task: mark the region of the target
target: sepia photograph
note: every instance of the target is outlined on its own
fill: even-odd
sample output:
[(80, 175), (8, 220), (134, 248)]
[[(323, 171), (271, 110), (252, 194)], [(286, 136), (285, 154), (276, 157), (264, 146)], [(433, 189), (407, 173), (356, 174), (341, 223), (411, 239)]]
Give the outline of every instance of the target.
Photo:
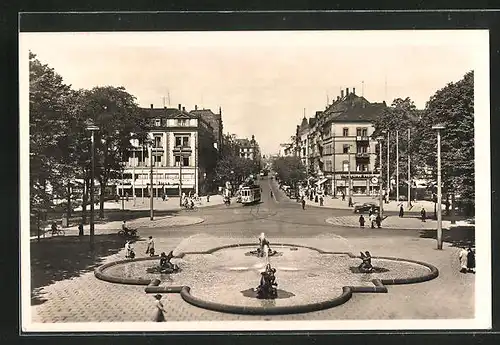
[(484, 329), (491, 328), (491, 255), (489, 39), (488, 30), (281, 31), (20, 32), (19, 36), (21, 261), (21, 327), (24, 332), (83, 332), (323, 330)]

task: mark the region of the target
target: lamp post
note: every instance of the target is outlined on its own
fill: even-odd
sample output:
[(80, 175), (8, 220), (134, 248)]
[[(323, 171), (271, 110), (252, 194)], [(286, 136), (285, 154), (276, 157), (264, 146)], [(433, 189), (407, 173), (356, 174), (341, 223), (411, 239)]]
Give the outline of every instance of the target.
[(442, 251), (442, 202), (441, 179), (441, 130), (445, 129), (445, 126), (442, 124), (439, 124), (432, 126), (432, 129), (437, 131), (437, 249)]
[(349, 191), (348, 195), (350, 201), (352, 197), (352, 188), (351, 169), (351, 146), (349, 143), (348, 150), (348, 185)]
[(121, 201), (122, 207), (122, 212), (124, 209), (124, 172), (122, 169), (121, 177), (122, 187), (121, 191), (121, 195), (122, 203)]
[(150, 156), (149, 154), (150, 164), (150, 220), (154, 220), (154, 208), (153, 189), (153, 152), (152, 145), (149, 145), (149, 150)]
[(93, 252), (94, 248), (94, 231), (95, 233), (94, 226), (94, 182), (95, 176), (94, 178), (95, 162), (95, 132), (100, 129), (92, 123), (87, 125), (86, 129), (91, 132), (91, 175), (90, 198), (90, 238), (90, 248)]
[(378, 180), (379, 188), (379, 208), (380, 218), (384, 217), (383, 216), (383, 205), (382, 184), (382, 159), (383, 155), (382, 150), (382, 141), (385, 137), (380, 136), (375, 139), (378, 141), (379, 145), (379, 158), (380, 156), (379, 163), (379, 182)]

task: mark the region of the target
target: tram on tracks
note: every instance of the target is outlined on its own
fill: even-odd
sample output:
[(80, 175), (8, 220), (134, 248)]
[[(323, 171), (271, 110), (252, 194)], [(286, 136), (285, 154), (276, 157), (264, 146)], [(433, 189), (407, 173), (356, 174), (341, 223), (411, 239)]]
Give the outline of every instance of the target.
[(261, 190), (259, 185), (254, 185), (252, 186), (244, 186), (240, 189), (241, 201), (242, 205), (247, 205), (255, 203), (259, 203), (261, 200)]

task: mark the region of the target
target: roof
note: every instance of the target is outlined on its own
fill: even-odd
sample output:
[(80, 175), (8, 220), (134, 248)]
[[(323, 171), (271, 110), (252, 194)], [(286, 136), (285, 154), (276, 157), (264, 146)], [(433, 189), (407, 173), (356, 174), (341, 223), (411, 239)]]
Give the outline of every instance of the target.
[(221, 118), (221, 114), (217, 114), (213, 113), (211, 109), (196, 109), (198, 110), (194, 110), (190, 111), (191, 114), (199, 116), (207, 116), (214, 117), (219, 119)]
[(358, 105), (351, 107), (345, 111), (334, 115), (331, 120), (334, 122), (373, 122), (377, 120), (382, 113), (386, 107), (384, 104), (378, 103), (374, 103), (363, 106)]
[(198, 118), (193, 114), (191, 114), (185, 111), (177, 109), (178, 108), (141, 108), (145, 115), (145, 117), (150, 118), (187, 118), (185, 119), (192, 118)]

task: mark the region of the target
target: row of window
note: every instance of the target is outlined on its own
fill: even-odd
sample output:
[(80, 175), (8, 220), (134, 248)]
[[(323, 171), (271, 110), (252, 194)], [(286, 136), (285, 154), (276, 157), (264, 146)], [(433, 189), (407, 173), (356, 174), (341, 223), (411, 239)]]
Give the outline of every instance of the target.
[[(369, 169), (368, 164), (363, 164), (357, 163), (356, 166), (356, 172), (365, 172), (369, 171)], [(333, 168), (332, 161), (327, 160), (326, 162), (325, 160), (325, 171), (333, 171)], [(343, 161), (342, 164), (342, 171), (346, 171), (345, 172), (349, 171), (349, 162), (347, 161)]]
[[(182, 162), (182, 166), (190, 166), (191, 161), (191, 157), (182, 157), (182, 160), (180, 156), (174, 156), (175, 160), (175, 162), (174, 166), (180, 166), (181, 160)], [(164, 166), (163, 161), (163, 156), (153, 156), (153, 165), (157, 167), (161, 167)], [(146, 162), (138, 162), (137, 166), (146, 166)], [(131, 161), (133, 160), (129, 160), (130, 164), (134, 164)]]
[[(366, 128), (356, 128), (356, 136), (358, 136), (367, 137), (368, 129)], [(343, 136), (345, 137), (349, 136), (349, 128), (345, 127), (347, 128), (343, 128)]]
[[(188, 119), (176, 119), (176, 126), (180, 126), (181, 127), (185, 126), (189, 126), (189, 122)], [(154, 126), (157, 127), (161, 127), (161, 119), (155, 119), (154, 122)]]
[[(156, 179), (174, 179), (174, 180), (179, 178), (179, 173), (153, 173), (153, 178)], [(151, 175), (147, 174), (135, 174), (136, 179), (149, 179)], [(195, 174), (191, 173), (183, 174), (182, 173), (183, 179), (194, 179)], [(132, 174), (124, 174), (123, 178), (126, 179), (132, 179)]]
[[(189, 133), (184, 135), (175, 135), (175, 146), (178, 147), (180, 146), (185, 147), (189, 147), (190, 145), (190, 137)], [(153, 143), (155, 148), (163, 148), (163, 136), (161, 135), (154, 135), (153, 138)]]

